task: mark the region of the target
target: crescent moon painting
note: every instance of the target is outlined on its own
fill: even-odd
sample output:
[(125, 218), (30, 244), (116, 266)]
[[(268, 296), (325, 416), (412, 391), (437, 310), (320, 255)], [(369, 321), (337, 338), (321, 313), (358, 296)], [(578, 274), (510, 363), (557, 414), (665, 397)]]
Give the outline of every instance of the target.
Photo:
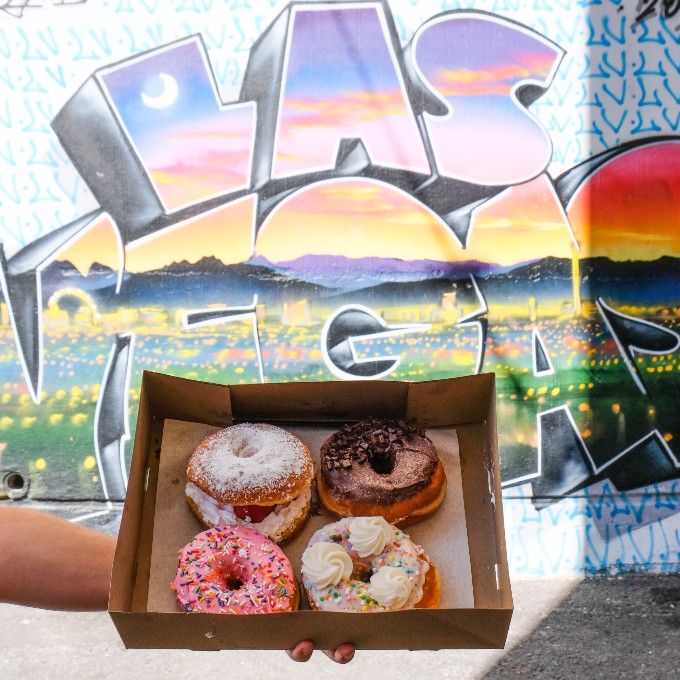
[(167, 108), (175, 102), (179, 93), (179, 87), (177, 81), (170, 75), (166, 73), (160, 73), (158, 76), (161, 82), (162, 86), (160, 93), (156, 95), (151, 95), (141, 91), (141, 97), (142, 101), (147, 107), (155, 109), (162, 109)]
[(99, 77), (140, 162), (148, 173), (154, 189), (165, 210), (173, 212), (193, 204), (248, 187), (250, 183), (251, 148), (255, 127), (255, 102), (222, 104), (204, 46), (197, 36), (174, 45), (146, 53), (102, 71)]

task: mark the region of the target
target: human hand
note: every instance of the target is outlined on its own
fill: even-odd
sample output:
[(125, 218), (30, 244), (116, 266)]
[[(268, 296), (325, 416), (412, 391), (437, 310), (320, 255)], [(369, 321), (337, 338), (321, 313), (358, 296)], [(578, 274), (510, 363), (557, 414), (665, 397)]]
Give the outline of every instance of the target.
[[(336, 663), (343, 664), (349, 663), (354, 658), (355, 648), (351, 643), (345, 643), (332, 650), (323, 650), (323, 653)], [(297, 662), (305, 662), (309, 660), (315, 647), (311, 641), (303, 641), (298, 643), (295, 647), (287, 651), (288, 656), (293, 660)]]

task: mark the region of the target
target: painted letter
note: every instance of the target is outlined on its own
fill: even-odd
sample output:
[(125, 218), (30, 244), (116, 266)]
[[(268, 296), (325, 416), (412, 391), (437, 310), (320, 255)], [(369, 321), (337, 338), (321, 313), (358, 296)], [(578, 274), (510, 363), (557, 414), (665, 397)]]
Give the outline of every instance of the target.
[[(477, 184), (492, 186), (524, 183), (541, 173), (550, 161), (552, 149), (548, 133), (523, 105), (536, 99), (536, 87), (543, 89), (549, 86), (563, 53), (561, 49), (530, 30), (495, 16), (467, 12), (444, 15), (424, 24), (414, 38), (413, 54), (416, 70), (432, 89), (441, 95), (450, 112), (446, 117), (439, 117), (423, 114), (439, 172), (443, 175)], [(525, 99), (519, 89), (524, 86), (535, 86)]]
[(249, 187), (256, 104), (250, 102), (225, 106), (220, 103), (202, 43), (196, 37), (138, 57), (101, 72), (99, 78), (118, 117), (166, 212), (174, 212), (180, 208)]
[(360, 138), (374, 164), (429, 174), (430, 168), (421, 136), (410, 104), (382, 5), (377, 4), (338, 6), (295, 6), (290, 22), (282, 84), (282, 96), (274, 151), (272, 176), (277, 177), (334, 168), (339, 143), (342, 138)]

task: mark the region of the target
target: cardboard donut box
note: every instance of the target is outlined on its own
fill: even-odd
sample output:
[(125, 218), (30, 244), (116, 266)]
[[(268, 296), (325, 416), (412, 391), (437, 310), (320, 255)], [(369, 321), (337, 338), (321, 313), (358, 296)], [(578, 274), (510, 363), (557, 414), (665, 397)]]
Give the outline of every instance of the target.
[[(287, 649), (308, 638), (319, 648), (331, 648), (350, 641), (360, 649), (503, 648), (513, 610), (504, 534), (497, 443), (494, 374), (485, 374), (418, 383), (370, 381), (227, 385), (194, 381), (146, 371), (143, 376), (130, 474), (112, 574), (109, 613), (126, 648), (237, 649)], [(443, 581), (441, 608), (365, 614), (310, 610), (303, 591), (300, 610), (290, 613), (241, 616), (182, 612), (176, 604), (170, 584), (177, 569), (177, 551), (203, 529), (184, 502), (186, 460), (202, 436), (237, 422), (267, 422), (289, 429), (309, 445), (317, 467), (319, 443), (341, 426), (371, 416), (415, 419), (435, 443), (445, 464), (448, 483), (445, 501), (433, 515), (405, 529), (441, 570)], [(299, 536), (283, 547), (300, 581), (300, 556), (314, 530), (337, 519), (315, 504), (316, 510)]]

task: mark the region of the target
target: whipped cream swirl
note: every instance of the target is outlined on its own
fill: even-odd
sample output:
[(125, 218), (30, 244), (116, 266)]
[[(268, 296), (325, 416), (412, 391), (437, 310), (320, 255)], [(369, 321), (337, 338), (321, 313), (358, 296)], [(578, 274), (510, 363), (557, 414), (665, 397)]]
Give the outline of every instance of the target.
[(395, 567), (383, 566), (376, 573), (371, 576), (368, 594), (380, 604), (390, 610), (396, 610), (402, 608), (408, 601), (413, 589), (413, 584), (408, 575), (403, 569)]
[(306, 549), (302, 556), (302, 572), (312, 585), (318, 588), (325, 588), (331, 585), (337, 585), (341, 580), (350, 578), (353, 570), (353, 563), (351, 557), (343, 547), (335, 543), (319, 542)]
[(391, 526), (383, 517), (374, 516), (372, 517), (358, 517), (352, 520), (349, 526), (349, 539), (351, 546), (357, 553), (362, 558), (381, 554), (386, 545), (394, 540), (393, 532)]

